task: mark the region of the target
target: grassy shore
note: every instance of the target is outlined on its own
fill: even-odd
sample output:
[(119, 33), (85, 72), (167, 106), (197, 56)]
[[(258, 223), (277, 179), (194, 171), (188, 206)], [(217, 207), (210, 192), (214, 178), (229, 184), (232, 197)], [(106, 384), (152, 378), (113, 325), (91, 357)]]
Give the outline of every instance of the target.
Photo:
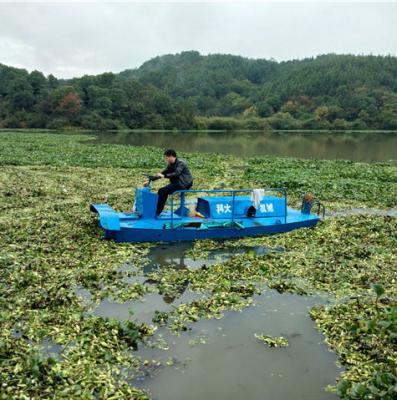
[[(96, 301), (109, 297), (119, 302), (139, 298), (149, 291), (146, 285), (126, 283), (118, 267), (128, 259), (138, 266), (144, 265), (150, 245), (144, 244), (117, 244), (100, 240), (101, 233), (88, 209), (90, 202), (106, 202), (121, 210), (130, 209), (133, 201), (133, 188), (142, 184), (142, 173), (155, 172), (163, 167), (162, 152), (156, 148), (90, 144), (90, 136), (41, 133), (0, 132), (0, 394), (0, 398), (24, 398), (145, 399), (147, 395), (129, 384), (130, 372), (143, 367), (132, 351), (153, 334), (153, 326), (103, 318), (90, 314), (86, 304), (76, 292), (77, 288), (88, 289)], [(260, 283), (277, 290), (302, 294), (323, 293), (333, 300), (328, 304), (311, 310), (311, 315), (332, 349), (336, 351), (345, 368), (334, 389), (342, 399), (392, 399), (396, 395), (397, 341), (397, 234), (395, 217), (369, 216), (346, 216), (324, 220), (315, 230), (301, 230), (282, 235), (222, 242), (202, 241), (194, 243), (191, 257), (203, 257), (212, 249), (260, 245), (286, 248), (287, 252), (258, 255), (248, 253), (234, 256), (228, 261), (206, 269), (175, 271), (169, 269), (153, 272), (149, 278), (156, 283), (155, 289), (171, 295), (187, 279), (193, 290), (209, 293), (207, 299), (181, 305), (166, 315), (158, 315), (154, 325), (166, 325), (175, 332), (202, 318), (218, 317), (227, 309), (243, 309), (249, 305)], [(303, 191), (310, 190), (332, 210), (343, 210), (357, 207), (396, 208), (397, 190), (397, 168), (391, 165), (265, 157), (261, 158), (241, 158), (218, 154), (183, 154), (194, 174), (196, 188), (288, 187), (290, 205), (298, 205)], [(47, 340), (62, 347), (62, 357), (56, 358), (43, 354), (43, 345)]]

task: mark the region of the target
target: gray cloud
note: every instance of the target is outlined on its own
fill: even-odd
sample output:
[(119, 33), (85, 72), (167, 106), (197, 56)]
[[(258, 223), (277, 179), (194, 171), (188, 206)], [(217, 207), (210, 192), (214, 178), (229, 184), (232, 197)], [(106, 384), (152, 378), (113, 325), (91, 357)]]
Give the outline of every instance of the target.
[(194, 49), (204, 54), (213, 53), (232, 53), (254, 58), (273, 58), (280, 60), (309, 57), (331, 52), (361, 54), (397, 54), (397, 3), (257, 3), (207, 3), (74, 3), (0, 3), (0, 62), (30, 70), (36, 69), (62, 77), (69, 77), (135, 68), (150, 58), (159, 55)]

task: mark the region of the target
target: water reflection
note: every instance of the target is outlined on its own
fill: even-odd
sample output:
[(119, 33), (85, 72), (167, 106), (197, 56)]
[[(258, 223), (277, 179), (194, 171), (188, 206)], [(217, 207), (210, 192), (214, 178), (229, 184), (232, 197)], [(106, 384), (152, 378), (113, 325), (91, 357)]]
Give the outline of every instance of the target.
[(325, 131), (317, 132), (249, 132), (245, 131), (225, 132), (209, 132), (191, 131), (181, 132), (135, 131), (133, 132), (121, 132), (101, 133), (97, 135), (96, 143), (108, 143), (127, 144), (137, 146), (149, 145), (164, 148), (174, 146), (177, 151), (222, 153), (243, 156), (275, 156), (326, 159), (346, 159), (356, 161), (368, 162), (397, 161), (397, 133), (361, 132), (350, 133), (346, 132), (329, 132)]
[[(205, 268), (215, 264), (224, 262), (236, 255), (247, 253), (253, 255), (262, 255), (272, 251), (281, 252), (285, 249), (281, 247), (274, 248), (269, 248), (265, 246), (244, 246), (220, 249), (210, 251), (205, 259), (196, 259), (188, 255), (190, 250), (192, 250), (192, 242), (178, 242), (176, 243), (168, 243), (152, 247), (148, 256), (150, 262), (143, 267), (143, 271), (145, 275), (160, 268), (171, 268), (176, 270), (187, 269), (194, 269)], [(189, 286), (189, 281), (185, 280), (178, 285), (177, 293), (172, 295), (159, 293), (163, 295), (163, 301), (169, 304), (173, 303), (175, 299), (180, 297)], [(156, 284), (157, 282), (147, 278), (144, 283)]]
[(173, 242), (151, 247), (148, 257), (150, 261), (144, 267), (144, 273), (146, 274), (160, 268), (187, 269), (197, 269), (224, 262), (236, 255), (247, 253), (253, 255), (263, 255), (270, 252), (283, 252), (285, 248), (281, 247), (272, 248), (264, 246), (250, 246), (228, 247), (218, 249), (209, 251), (207, 257), (204, 259), (196, 259), (188, 255), (189, 250), (192, 250), (192, 242), (181, 242), (171, 243)]

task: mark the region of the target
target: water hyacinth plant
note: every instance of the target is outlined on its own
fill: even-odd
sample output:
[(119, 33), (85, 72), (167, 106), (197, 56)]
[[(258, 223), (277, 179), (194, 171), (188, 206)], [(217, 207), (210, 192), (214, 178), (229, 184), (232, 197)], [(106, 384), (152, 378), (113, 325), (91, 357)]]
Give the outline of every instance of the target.
[[(101, 240), (101, 232), (88, 209), (90, 202), (107, 202), (119, 210), (129, 210), (133, 203), (133, 188), (142, 184), (142, 173), (155, 171), (162, 167), (161, 150), (156, 148), (90, 144), (91, 137), (84, 135), (66, 135), (35, 132), (0, 132), (0, 398), (95, 398), (144, 399), (149, 396), (131, 383), (131, 375), (140, 373), (146, 364), (135, 356), (134, 349), (148, 343), (158, 325), (177, 332), (185, 330), (202, 318), (221, 318), (226, 311), (243, 310), (252, 304), (254, 295), (271, 287), (278, 291), (306, 295), (320, 293), (328, 302), (312, 309), (310, 315), (345, 368), (334, 389), (342, 399), (394, 399), (396, 395), (397, 350), (396, 345), (397, 249), (396, 216), (348, 215), (326, 219), (314, 230), (303, 229), (282, 235), (226, 241), (201, 241), (194, 243), (188, 253), (191, 258), (205, 258), (212, 252), (220, 251), (228, 253), (229, 257), (198, 268), (158, 268), (143, 274), (152, 244), (120, 244)], [(370, 164), (335, 161), (286, 159), (269, 157), (244, 159), (218, 154), (207, 155), (183, 154), (195, 176), (195, 186), (202, 188), (232, 187), (285, 186), (289, 189), (289, 202), (298, 207), (302, 191), (310, 190), (333, 210), (347, 210), (353, 207), (395, 208), (397, 195), (397, 168), (389, 163)], [(133, 320), (122, 321), (95, 315), (92, 310), (103, 298), (122, 303), (144, 298), (149, 292), (178, 298), (185, 289), (203, 296), (183, 302), (168, 311), (159, 311), (153, 315), (153, 326)], [(59, 350), (55, 356), (43, 353), (43, 343), (51, 343)], [(266, 251), (256, 253), (258, 246)], [(244, 164), (242, 169), (231, 167)]]
[(268, 335), (260, 334), (254, 334), (255, 338), (266, 344), (269, 347), (287, 347), (288, 345), (288, 340), (285, 338), (281, 336), (282, 337), (274, 337), (274, 338)]

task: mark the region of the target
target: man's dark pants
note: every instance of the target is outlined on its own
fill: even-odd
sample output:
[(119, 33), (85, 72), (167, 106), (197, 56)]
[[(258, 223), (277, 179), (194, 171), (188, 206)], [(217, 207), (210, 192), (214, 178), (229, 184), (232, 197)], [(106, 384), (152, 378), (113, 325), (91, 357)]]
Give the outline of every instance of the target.
[(192, 184), (188, 185), (187, 187), (183, 187), (179, 185), (174, 183), (171, 183), (159, 189), (158, 194), (158, 199), (157, 206), (156, 215), (159, 215), (163, 210), (166, 202), (169, 195), (179, 190), (187, 190), (191, 188)]

